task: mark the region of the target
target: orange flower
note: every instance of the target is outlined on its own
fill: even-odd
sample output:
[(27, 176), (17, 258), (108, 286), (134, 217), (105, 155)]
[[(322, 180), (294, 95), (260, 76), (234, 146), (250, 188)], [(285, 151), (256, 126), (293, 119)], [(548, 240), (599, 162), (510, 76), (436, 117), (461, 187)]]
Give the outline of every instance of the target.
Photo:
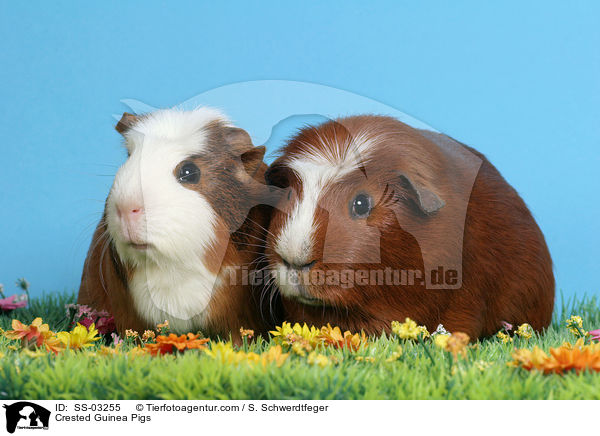
[(319, 336), (325, 345), (330, 345), (339, 348), (343, 348), (345, 347), (355, 352), (362, 344), (366, 344), (368, 340), (364, 332), (353, 334), (349, 331), (346, 331), (342, 334), (339, 327), (333, 327), (328, 323), (326, 327), (322, 327)]
[(198, 339), (198, 335), (190, 334), (178, 336), (172, 333), (167, 336), (162, 335), (156, 336), (156, 343), (152, 344), (146, 344), (144, 348), (146, 350), (153, 356), (173, 353), (175, 350), (181, 352), (187, 349), (206, 349), (205, 345), (210, 339)]
[(13, 319), (12, 324), (13, 330), (7, 331), (3, 334), (8, 338), (14, 340), (21, 340), (25, 348), (32, 346), (41, 346), (45, 341), (46, 339), (54, 335), (49, 329), (48, 324), (42, 324), (42, 318), (38, 317), (28, 326), (23, 324), (18, 319)]
[(446, 343), (446, 350), (452, 353), (454, 359), (457, 359), (458, 355), (461, 355), (462, 357), (466, 357), (466, 347), (470, 341), (470, 337), (465, 333), (461, 332), (457, 332), (451, 334)]
[(583, 346), (583, 341), (579, 341), (574, 345), (566, 343), (557, 348), (550, 348), (550, 356), (537, 347), (531, 351), (523, 349), (517, 350), (513, 353), (514, 362), (509, 363), (514, 366), (519, 366), (527, 370), (535, 369), (547, 373), (554, 373), (561, 374), (567, 371), (573, 370), (577, 372), (587, 369), (594, 371), (600, 371), (600, 349), (592, 345)]

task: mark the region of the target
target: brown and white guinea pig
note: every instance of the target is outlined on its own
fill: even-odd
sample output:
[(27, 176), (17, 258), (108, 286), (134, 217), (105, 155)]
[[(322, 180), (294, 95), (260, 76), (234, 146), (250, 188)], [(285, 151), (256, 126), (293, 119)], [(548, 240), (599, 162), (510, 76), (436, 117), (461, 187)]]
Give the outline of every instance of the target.
[(141, 331), (169, 319), (171, 331), (183, 333), (201, 331), (208, 335), (239, 340), (239, 329), (243, 326), (263, 333), (267, 328), (259, 297), (250, 280), (243, 277), (244, 268), (256, 268), (261, 256), (260, 250), (270, 215), (270, 208), (259, 204), (266, 166), (263, 162), (265, 147), (254, 147), (248, 134), (243, 130), (235, 127), (218, 111), (206, 107), (190, 111), (162, 110), (140, 116), (125, 113), (116, 128), (124, 137), (128, 158), (118, 171), (105, 204), (104, 215), (97, 227), (84, 265), (78, 303), (109, 311), (114, 316), (118, 330), (133, 329)]
[(346, 329), (374, 334), (389, 330), (391, 321), (409, 317), (431, 330), (442, 324), (448, 331), (464, 331), (473, 339), (490, 335), (500, 330), (502, 322), (529, 323), (537, 330), (549, 326), (554, 305), (554, 281), (551, 258), (544, 237), (523, 200), (482, 154), (442, 134), (413, 128), (393, 118), (380, 116), (354, 116), (303, 129), (282, 148), (280, 157), (271, 165), (265, 176), (269, 184), (289, 190), (272, 214), (266, 250), (270, 271), (281, 295), (285, 318), (289, 321), (320, 325), (331, 323)]

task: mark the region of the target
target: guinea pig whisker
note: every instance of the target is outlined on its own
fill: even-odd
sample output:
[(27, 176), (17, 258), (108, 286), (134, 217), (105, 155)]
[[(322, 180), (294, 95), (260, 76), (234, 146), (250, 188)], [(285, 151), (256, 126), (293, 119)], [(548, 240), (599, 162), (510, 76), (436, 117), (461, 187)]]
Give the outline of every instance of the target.
[(104, 243), (101, 253), (99, 265), (100, 280), (101, 286), (104, 291), (106, 295), (109, 295), (106, 287), (106, 283), (104, 277), (102, 265), (103, 265), (103, 260), (107, 250), (110, 245), (111, 241), (109, 236)]
[(265, 245), (254, 244), (248, 243), (242, 243), (242, 245), (250, 246), (255, 247), (265, 248)]
[(264, 227), (259, 223), (253, 220), (249, 217), (247, 217), (247, 221), (248, 220), (252, 223), (256, 225), (263, 230), (269, 235), (273, 237), (275, 237), (275, 235), (267, 229)]
[(260, 241), (265, 241), (265, 239), (258, 236), (243, 232), (239, 231), (237, 231), (234, 233), (246, 236), (251, 237)]

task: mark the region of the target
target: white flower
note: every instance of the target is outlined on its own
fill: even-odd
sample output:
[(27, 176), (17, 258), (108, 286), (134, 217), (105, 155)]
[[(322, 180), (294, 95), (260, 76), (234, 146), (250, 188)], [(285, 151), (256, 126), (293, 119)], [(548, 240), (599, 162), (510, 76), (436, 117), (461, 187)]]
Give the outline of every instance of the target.
[(440, 334), (443, 335), (450, 335), (450, 332), (447, 331), (442, 324), (439, 324), (436, 329), (431, 335), (432, 337)]

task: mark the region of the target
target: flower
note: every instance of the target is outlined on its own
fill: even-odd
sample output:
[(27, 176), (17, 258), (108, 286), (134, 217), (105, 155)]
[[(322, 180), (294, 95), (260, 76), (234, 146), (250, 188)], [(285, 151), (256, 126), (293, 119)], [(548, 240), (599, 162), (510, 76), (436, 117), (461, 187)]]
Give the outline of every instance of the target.
[(397, 346), (396, 351), (392, 352), (391, 356), (386, 359), (386, 362), (392, 362), (397, 360), (402, 356), (403, 352), (403, 350), (401, 346)]
[(247, 353), (243, 351), (235, 351), (231, 342), (224, 343), (222, 342), (218, 342), (213, 344), (210, 350), (206, 350), (205, 354), (225, 364), (238, 364), (242, 363), (253, 364), (260, 363), (264, 367), (274, 362), (277, 367), (279, 367), (287, 360), (289, 353), (283, 353), (282, 347), (278, 345), (270, 348), (261, 354), (259, 354), (252, 352)]
[(513, 342), (513, 338), (509, 335), (501, 331), (499, 331), (496, 335), (501, 341), (504, 344), (508, 343)]
[(466, 357), (466, 348), (471, 338), (465, 333), (459, 332), (454, 333), (448, 338), (446, 346), (446, 351), (451, 352), (455, 360), (460, 354), (462, 357)]
[(142, 340), (145, 342), (147, 342), (153, 339), (155, 339), (156, 336), (154, 331), (150, 330), (145, 330), (142, 336)]
[(242, 338), (246, 338), (251, 339), (254, 335), (254, 330), (250, 329), (244, 329), (242, 326), (240, 329), (240, 334)]
[(600, 341), (600, 329), (596, 329), (596, 330), (589, 331), (588, 333), (591, 337), (592, 340), (596, 340)]
[(119, 344), (113, 347), (101, 346), (99, 350), (98, 351), (99, 356), (112, 357), (120, 354), (120, 351), (121, 345)]
[(21, 340), (25, 348), (33, 346), (41, 346), (47, 338), (53, 335), (49, 328), (48, 324), (42, 324), (42, 318), (39, 317), (34, 319), (30, 325), (25, 325), (16, 319), (12, 319), (12, 330), (4, 332), (5, 337), (12, 340)]
[(0, 310), (5, 311), (9, 311), (27, 306), (28, 300), (26, 294), (22, 294), (16, 295), (16, 294), (6, 298), (0, 299)]
[(26, 349), (25, 349), (21, 352), (29, 357), (34, 358), (45, 356), (47, 355), (47, 353), (38, 348), (34, 350)]
[(482, 361), (484, 360), (480, 360), (475, 362), (474, 361), (474, 366), (478, 369), (483, 372), (484, 371), (491, 366), (492, 366), (492, 362)]
[(127, 339), (134, 339), (138, 338), (139, 335), (138, 332), (131, 329), (126, 329), (125, 334)]
[(127, 356), (131, 358), (135, 358), (141, 356), (145, 356), (148, 354), (146, 349), (139, 346), (139, 345), (127, 351)]
[(169, 329), (169, 321), (165, 319), (164, 323), (157, 324), (157, 329), (161, 334), (165, 334)]
[(268, 351), (261, 354), (260, 356), (262, 365), (265, 366), (271, 363), (275, 363), (277, 367), (281, 367), (287, 359), (289, 355), (288, 353), (282, 353), (282, 346), (276, 345), (278, 346), (270, 347)]
[(435, 337), (437, 335), (450, 335), (450, 333), (446, 330), (442, 324), (438, 324), (437, 328), (436, 329), (431, 335), (433, 337)]
[(292, 326), (289, 322), (284, 322), (280, 327), (276, 327), (276, 331), (270, 331), (274, 341), (276, 344), (285, 345), (292, 345), (295, 341), (304, 340), (313, 348), (322, 343), (322, 339), (320, 336), (321, 331), (313, 326), (309, 327), (305, 322), (302, 326), (298, 322)]
[(424, 338), (429, 336), (426, 326), (418, 326), (416, 322), (411, 319), (407, 317), (404, 323), (400, 323), (397, 321), (392, 321), (391, 325), (392, 329), (392, 332), (402, 339), (418, 339), (421, 334)]
[(58, 339), (68, 348), (76, 350), (92, 346), (95, 341), (99, 340), (98, 331), (93, 323), (88, 328), (78, 323), (76, 327), (70, 332), (61, 332), (57, 333)]
[(513, 325), (505, 321), (501, 321), (502, 328), (507, 332), (508, 332), (512, 331), (513, 327)]
[(322, 327), (319, 336), (323, 341), (324, 344), (333, 346), (337, 348), (343, 348), (345, 347), (355, 352), (362, 345), (367, 343), (367, 338), (364, 332), (353, 334), (349, 331), (346, 331), (342, 334), (339, 327), (333, 327), (328, 323), (327, 326)]
[(47, 352), (51, 352), (55, 354), (56, 355), (60, 352), (64, 351), (65, 347), (64, 343), (55, 335), (49, 337), (47, 337), (44, 343), (45, 349), (46, 347)]
[(111, 336), (113, 343), (115, 346), (123, 343), (123, 341), (119, 336), (117, 333), (113, 332), (112, 334), (111, 332)]
[(331, 363), (327, 356), (317, 353), (313, 351), (308, 355), (307, 362), (311, 365), (317, 365), (322, 368), (323, 368), (331, 364)]
[(439, 334), (435, 336), (434, 337), (434, 345), (442, 349), (446, 349), (447, 347), (448, 341), (451, 335), (449, 334)]
[(172, 333), (167, 336), (161, 335), (156, 337), (156, 343), (153, 344), (149, 343), (144, 346), (144, 349), (154, 356), (159, 355), (170, 354), (176, 351), (183, 352), (184, 350), (195, 349), (201, 350), (206, 349), (205, 345), (210, 339), (198, 339), (199, 335), (190, 334), (178, 336)]
[(515, 332), (517, 335), (524, 339), (531, 339), (533, 334), (533, 329), (530, 324), (525, 323), (521, 324)]
[(299, 336), (295, 335), (297, 338), (293, 340), (291, 347), (291, 350), (296, 354), (301, 356), (305, 356), (307, 351), (308, 352), (313, 351), (313, 347), (310, 345), (309, 341)]
[(533, 350), (519, 349), (512, 354), (513, 360), (510, 365), (520, 367), (527, 370), (536, 370), (544, 372), (545, 374), (552, 373), (560, 374), (572, 370), (579, 372), (586, 369), (598, 372), (600, 371), (600, 348), (597, 344), (591, 345), (584, 345), (582, 338), (574, 344), (566, 343), (557, 348), (550, 348), (550, 356), (536, 346)]
[(582, 335), (583, 324), (583, 320), (580, 316), (572, 315), (570, 318), (565, 321), (568, 330), (574, 334), (578, 336)]

